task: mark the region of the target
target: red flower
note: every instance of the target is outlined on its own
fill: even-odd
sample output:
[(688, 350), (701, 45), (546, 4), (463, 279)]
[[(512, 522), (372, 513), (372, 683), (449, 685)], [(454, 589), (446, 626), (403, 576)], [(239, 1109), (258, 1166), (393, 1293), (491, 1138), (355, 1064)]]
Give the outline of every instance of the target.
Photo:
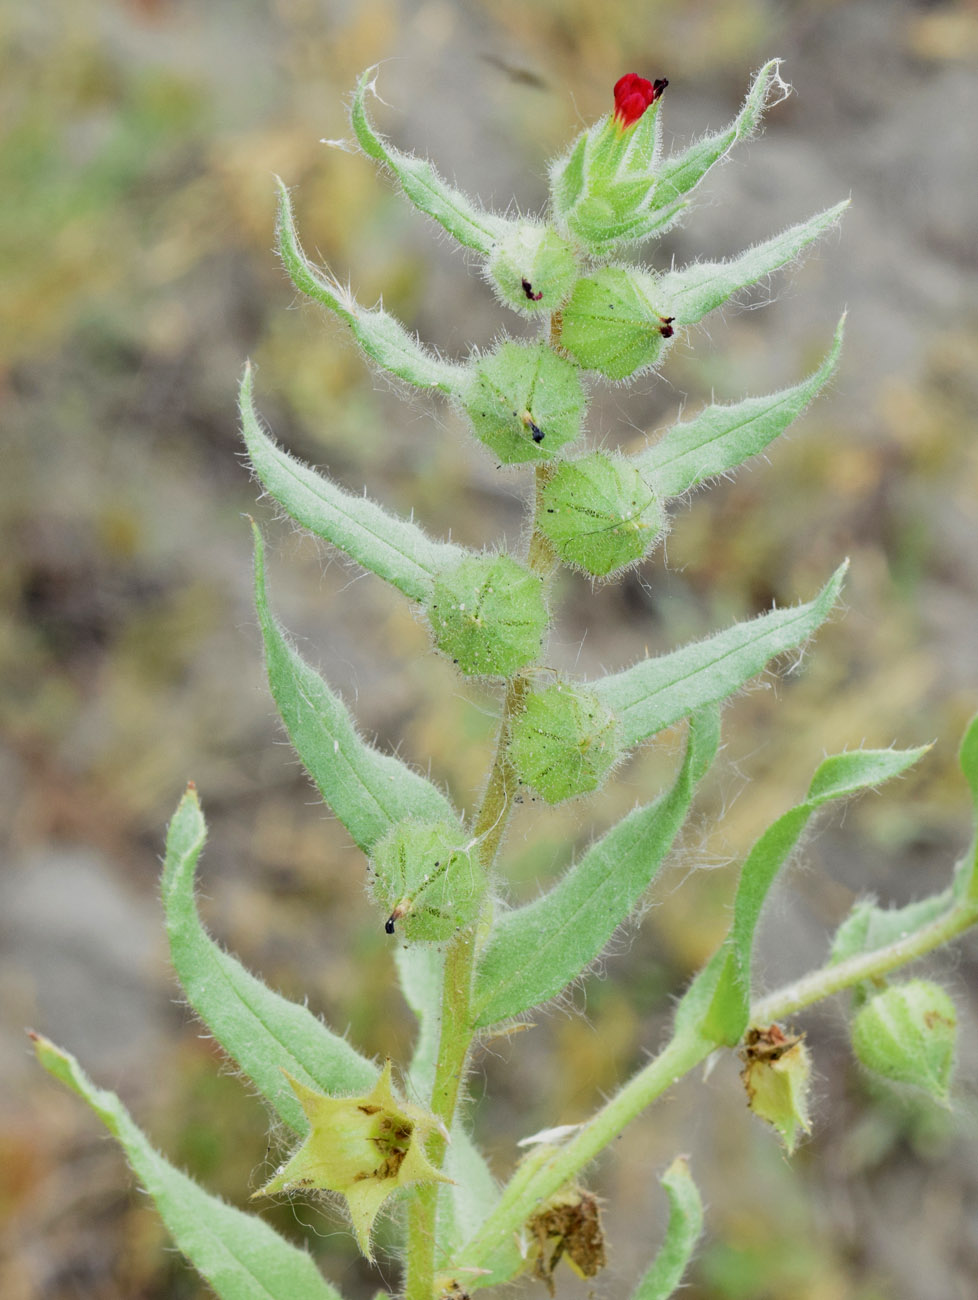
[(667, 79), (656, 79), (653, 83), (632, 72), (621, 77), (614, 86), (615, 118), (623, 129), (629, 129), (640, 119), (645, 112), (663, 93), (668, 84)]

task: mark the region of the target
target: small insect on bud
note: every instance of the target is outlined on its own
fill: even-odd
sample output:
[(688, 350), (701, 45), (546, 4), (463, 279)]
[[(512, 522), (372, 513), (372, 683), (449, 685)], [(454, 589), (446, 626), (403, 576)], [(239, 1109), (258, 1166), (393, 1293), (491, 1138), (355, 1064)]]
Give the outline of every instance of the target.
[(519, 779), (553, 804), (597, 789), (622, 752), (620, 725), (616, 717), (590, 690), (559, 682), (539, 691), (533, 691), (526, 698), (523, 712), (514, 719), (511, 729), (508, 752)]
[(810, 1058), (801, 1035), (786, 1034), (778, 1024), (764, 1028), (753, 1027), (748, 1031), (741, 1054), (744, 1065), (741, 1077), (747, 1092), (749, 1108), (777, 1130), (789, 1154), (794, 1152), (800, 1132), (810, 1132), (808, 1100), (811, 1072)]
[(957, 1018), (954, 1003), (943, 988), (932, 981), (917, 979), (889, 987), (875, 994), (861, 1007), (852, 1024), (851, 1035), (855, 1056), (866, 1068), (894, 1082), (924, 1090), (943, 1105), (947, 1105), (957, 1037)]
[(653, 103), (660, 98), (669, 84), (667, 79), (657, 79), (653, 82), (630, 72), (621, 77), (614, 86), (614, 118), (622, 130), (627, 130), (635, 125)]
[(408, 941), (439, 941), (447, 938), (473, 919), (478, 910), (484, 886), (484, 875), (465, 847), (465, 832), (461, 826), (448, 822), (428, 823), (409, 819), (396, 826), (374, 846), (371, 859), (371, 891), (387, 916), (383, 927), (390, 936), (400, 931)]
[[(472, 365), (470, 377), (459, 397), (477, 436), (503, 463), (519, 463), (553, 458), (560, 449), (578, 437), (587, 404), (578, 367), (542, 343), (526, 344), (507, 339), (493, 352), (479, 358)], [(546, 447), (541, 446), (546, 434)]]

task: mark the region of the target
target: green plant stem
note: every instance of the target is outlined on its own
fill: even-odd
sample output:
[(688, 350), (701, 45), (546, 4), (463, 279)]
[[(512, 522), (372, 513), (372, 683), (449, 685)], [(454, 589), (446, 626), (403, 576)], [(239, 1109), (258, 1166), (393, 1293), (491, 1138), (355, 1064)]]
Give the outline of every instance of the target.
[[(504, 1255), (542, 1201), (558, 1192), (619, 1135), (626, 1125), (719, 1046), (693, 1028), (677, 1034), (563, 1145), (552, 1148), (549, 1155), (535, 1161), (529, 1173), (518, 1169), (493, 1212), (459, 1254), (459, 1275), (478, 1278), (478, 1270), (490, 1270), (485, 1282), (508, 1280), (496, 1274), (493, 1261)], [(757, 1001), (751, 1010), (751, 1023), (768, 1024), (864, 981), (879, 977), (936, 949), (978, 922), (978, 904), (964, 901), (919, 930), (877, 950), (825, 966)]]

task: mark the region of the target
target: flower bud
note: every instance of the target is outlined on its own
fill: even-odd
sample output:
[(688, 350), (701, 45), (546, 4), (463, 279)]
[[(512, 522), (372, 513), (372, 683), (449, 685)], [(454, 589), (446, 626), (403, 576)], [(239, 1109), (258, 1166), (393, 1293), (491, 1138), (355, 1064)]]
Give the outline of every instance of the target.
[(605, 576), (643, 558), (664, 528), (664, 515), (657, 499), (638, 471), (622, 457), (597, 452), (576, 460), (561, 463), (543, 490), (537, 524), (564, 563), (574, 565), (595, 576)]
[(765, 1029), (754, 1027), (749, 1030), (741, 1054), (744, 1064), (741, 1077), (748, 1095), (748, 1106), (757, 1115), (775, 1127), (782, 1139), (789, 1154), (793, 1153), (800, 1131), (810, 1132), (808, 1100), (811, 1070), (810, 1058), (802, 1036), (787, 1035), (776, 1023)]
[(542, 690), (531, 692), (526, 698), (524, 708), (511, 725), (508, 754), (520, 781), (537, 791), (551, 804), (596, 790), (622, 753), (621, 729), (616, 717), (590, 690), (558, 682)]
[(552, 206), (559, 225), (594, 254), (604, 255), (617, 244), (646, 236), (657, 223), (651, 211), (656, 183), (655, 164), (660, 149), (657, 104), (668, 83), (664, 78), (651, 82), (634, 74), (627, 74), (615, 84), (615, 115), (604, 117), (577, 138), (568, 152), (551, 167)]
[(371, 1259), (370, 1241), (372, 1225), (383, 1202), (397, 1189), (418, 1181), (452, 1181), (432, 1166), (424, 1152), (428, 1137), (440, 1127), (435, 1117), (418, 1106), (395, 1097), (391, 1084), (391, 1064), (389, 1059), (374, 1088), (366, 1096), (337, 1098), (324, 1095), (286, 1074), (311, 1126), (309, 1136), (277, 1174), (253, 1196), (267, 1195), (284, 1190), (320, 1189), (338, 1192), (346, 1198), (360, 1248)]
[(579, 273), (579, 266), (573, 245), (551, 228), (537, 221), (519, 220), (495, 245), (486, 266), (486, 276), (504, 303), (520, 312), (533, 315), (553, 313), (560, 308), (570, 295)]
[(614, 380), (629, 378), (656, 365), (673, 334), (672, 317), (664, 314), (657, 305), (656, 276), (636, 268), (605, 266), (577, 282), (570, 300), (562, 314), (560, 346), (584, 368), (596, 370)]
[(892, 985), (870, 997), (856, 1015), (851, 1028), (852, 1045), (856, 1056), (865, 1067), (894, 1082), (920, 1088), (946, 1106), (956, 1046), (957, 1020), (955, 1005), (944, 989), (931, 981), (916, 979), (903, 984)]
[(408, 819), (393, 827), (373, 848), (370, 867), (370, 889), (386, 915), (385, 928), (390, 935), (400, 931), (409, 941), (442, 941), (474, 919), (478, 911), (484, 887), (484, 873), (468, 852), (462, 827), (449, 821), (432, 823)]
[(549, 619), (544, 597), (543, 580), (506, 555), (467, 555), (459, 563), (436, 576), (426, 610), (436, 644), (465, 674), (508, 677), (538, 657)]
[(578, 368), (541, 342), (529, 344), (508, 340), (472, 364), (470, 377), (460, 392), (460, 400), (473, 425), (475, 434), (504, 463), (551, 460), (561, 448), (578, 437), (587, 404)]

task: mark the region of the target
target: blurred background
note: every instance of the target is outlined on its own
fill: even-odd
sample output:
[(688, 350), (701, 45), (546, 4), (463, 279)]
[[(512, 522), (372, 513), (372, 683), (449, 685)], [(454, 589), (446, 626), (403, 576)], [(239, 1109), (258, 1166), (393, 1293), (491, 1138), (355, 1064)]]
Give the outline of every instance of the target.
[[(294, 187), (303, 240), (368, 304), (377, 298), (450, 357), (521, 326), (498, 307), (473, 266), (403, 203), (364, 157), (321, 144), (349, 134), (344, 104), (360, 70), (380, 61), (378, 124), (488, 204), (540, 209), (548, 159), (610, 104), (611, 86), (624, 71), (667, 77), (665, 136), (677, 146), (733, 117), (756, 67), (779, 54), (796, 92), (708, 183), (683, 229), (644, 254), (656, 264), (727, 255), (851, 193), (845, 225), (795, 272), (675, 346), (661, 375), (597, 393), (589, 437), (628, 450), (701, 402), (775, 390), (813, 369), (847, 305), (848, 343), (836, 383), (771, 455), (678, 510), (666, 549), (615, 587), (562, 575), (550, 662), (595, 675), (815, 591), (845, 554), (853, 559), (844, 610), (789, 671), (764, 677), (725, 710), (725, 752), (640, 925), (620, 938), (598, 974), (529, 1032), (485, 1044), (472, 1075), (476, 1129), (500, 1178), (513, 1166), (516, 1139), (545, 1125), (578, 1121), (661, 1041), (672, 998), (724, 934), (737, 862), (763, 827), (802, 796), (818, 759), (849, 746), (938, 742), (917, 773), (823, 821), (777, 892), (761, 939), (764, 979), (772, 986), (822, 961), (829, 935), (861, 892), (898, 904), (940, 888), (970, 837), (966, 791), (954, 759), (961, 730), (978, 703), (978, 243), (978, 5), (974, 1), (546, 0), (208, 0), (7, 0), (0, 4), (0, 390), (3, 428), (0, 809), (6, 840), (0, 884), (0, 1294), (7, 1300), (186, 1300), (204, 1295), (96, 1119), (35, 1067), (22, 1033), (30, 1024), (78, 1054), (98, 1083), (118, 1090), (162, 1151), (213, 1190), (242, 1205), (281, 1150), (267, 1138), (263, 1110), (186, 1013), (169, 973), (156, 890), (164, 827), (189, 777), (197, 781), (211, 828), (200, 903), (213, 934), (274, 986), (309, 1003), (368, 1052), (407, 1056), (413, 1025), (393, 983), (386, 936), (363, 892), (363, 862), (318, 800), (283, 740), (265, 685), (250, 590), (249, 510), (267, 530), (274, 608), (377, 741), (427, 769), (471, 810), (491, 751), (496, 700), (429, 655), (425, 631), (399, 596), (276, 519), (241, 464), (234, 391), (246, 355), (257, 364), (257, 402), (280, 441), (345, 484), (472, 546), (519, 542), (525, 477), (499, 472), (443, 403), (402, 392), (364, 367), (341, 327), (297, 299), (272, 253), (273, 172)], [(971, 937), (929, 967), (953, 992), (964, 1028), (958, 1089), (951, 1114), (873, 1089), (851, 1063), (841, 1002), (802, 1016), (816, 1066), (815, 1133), (788, 1166), (773, 1137), (747, 1114), (733, 1058), (664, 1099), (592, 1173), (606, 1206), (610, 1268), (577, 1294), (626, 1296), (665, 1226), (657, 1173), (684, 1150), (709, 1206), (709, 1230), (684, 1293), (692, 1300), (930, 1300), (974, 1296), (978, 1272), (977, 939)], [(505, 847), (510, 894), (526, 898), (563, 868), (579, 844), (662, 786), (681, 750), (681, 728), (642, 752), (598, 799), (560, 811), (522, 810)], [(391, 1259), (368, 1271), (337, 1213), (298, 1203), (259, 1211), (322, 1258), (325, 1273), (352, 1299), (398, 1281)]]

